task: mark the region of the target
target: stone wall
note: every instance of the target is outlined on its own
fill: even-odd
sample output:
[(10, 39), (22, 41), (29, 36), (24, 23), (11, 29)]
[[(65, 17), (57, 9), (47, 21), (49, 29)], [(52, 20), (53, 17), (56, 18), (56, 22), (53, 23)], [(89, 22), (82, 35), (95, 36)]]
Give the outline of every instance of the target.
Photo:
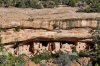
[(63, 42), (44, 42), (46, 43), (42, 42), (44, 43), (38, 42), (33, 42), (33, 44), (31, 44), (29, 43), (16, 46), (16, 48), (12, 47), (15, 45), (7, 45), (3, 47), (5, 47), (7, 52), (11, 53), (17, 56), (22, 54), (26, 54), (26, 55), (30, 56), (39, 52), (40, 53), (47, 52), (48, 51), (54, 53), (61, 51), (65, 53), (71, 53), (73, 49), (73, 47), (76, 48), (77, 53), (78, 52), (88, 50), (87, 48), (86, 50), (87, 44), (84, 42), (77, 42), (75, 46), (75, 44), (71, 44), (66, 42), (62, 43)]

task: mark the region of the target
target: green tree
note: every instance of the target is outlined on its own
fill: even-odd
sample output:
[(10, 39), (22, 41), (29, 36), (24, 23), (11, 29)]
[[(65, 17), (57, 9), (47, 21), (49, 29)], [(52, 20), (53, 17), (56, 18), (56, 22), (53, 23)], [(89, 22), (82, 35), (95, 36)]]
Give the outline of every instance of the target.
[(62, 4), (68, 5), (70, 0), (62, 0)]
[(77, 2), (79, 1), (77, 0), (69, 0), (69, 1), (68, 5), (74, 7), (75, 7)]

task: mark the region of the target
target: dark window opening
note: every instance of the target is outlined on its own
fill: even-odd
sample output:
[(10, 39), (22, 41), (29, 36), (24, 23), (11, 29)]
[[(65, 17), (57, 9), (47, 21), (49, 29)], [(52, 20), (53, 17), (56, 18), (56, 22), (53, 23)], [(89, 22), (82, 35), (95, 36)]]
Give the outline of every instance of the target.
[(42, 43), (43, 46), (47, 47), (48, 43), (49, 42), (43, 41), (39, 42)]
[(70, 41), (63, 41), (60, 43), (64, 44), (68, 43), (69, 44), (76, 44), (76, 42)]

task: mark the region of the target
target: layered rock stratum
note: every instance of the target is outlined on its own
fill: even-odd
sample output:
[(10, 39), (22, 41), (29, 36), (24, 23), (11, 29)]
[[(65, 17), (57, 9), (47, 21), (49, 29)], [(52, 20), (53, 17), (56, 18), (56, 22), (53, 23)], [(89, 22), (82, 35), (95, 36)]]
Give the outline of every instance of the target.
[[(1, 38), (1, 43), (5, 44), (9, 44), (18, 41), (29, 41), (33, 40), (34, 41), (91, 41), (92, 33), (93, 29), (94, 31), (96, 27), (100, 25), (100, 13), (80, 13), (74, 12), (78, 9), (77, 8), (65, 7), (58, 7), (60, 8), (46, 9), (39, 9), (25, 8), (27, 9), (19, 8), (0, 8), (0, 30), (1, 30), (0, 34), (2, 39)], [(18, 31), (15, 30), (18, 29)]]

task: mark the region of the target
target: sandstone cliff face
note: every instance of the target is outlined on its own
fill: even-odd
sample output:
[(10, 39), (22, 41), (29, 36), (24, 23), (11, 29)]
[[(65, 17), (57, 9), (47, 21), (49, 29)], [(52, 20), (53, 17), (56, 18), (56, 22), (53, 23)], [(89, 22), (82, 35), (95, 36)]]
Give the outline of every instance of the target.
[[(91, 31), (94, 27), (95, 28), (100, 25), (98, 21), (95, 19), (83, 19), (85, 20), (79, 19), (70, 19), (58, 20), (60, 19), (56, 20), (45, 20), (41, 19), (43, 20), (36, 20), (32, 21), (28, 22), (30, 21), (18, 22), (10, 22), (4, 23), (6, 22), (0, 23), (1, 33), (0, 32), (2, 39), (2, 41), (0, 42), (4, 43), (8, 43), (18, 41), (23, 41), (33, 39), (35, 42), (36, 40), (39, 41), (41, 40), (46, 41), (50, 40), (55, 41), (73, 41), (71, 40), (76, 41), (81, 41), (85, 39), (90, 39), (91, 37)], [(15, 29), (19, 29), (19, 31), (15, 31)]]
[(95, 27), (100, 25), (98, 21), (96, 19), (92, 19), (91, 17), (91, 19), (87, 18), (88, 19), (64, 19), (58, 20), (60, 19), (56, 20), (48, 20), (40, 19), (32, 21), (17, 21), (5, 22), (1, 22), (0, 24), (0, 28), (11, 28), (16, 27), (27, 28), (40, 29), (54, 30), (56, 27), (60, 29), (68, 29), (68, 27), (80, 27), (78, 28), (85, 27), (90, 27), (95, 28)]
[[(91, 30), (95, 28), (100, 25), (98, 19), (99, 21), (100, 13), (75, 13), (76, 9), (68, 7), (58, 7), (60, 8), (48, 9), (30, 9), (8, 8), (0, 8), (0, 34), (2, 38), (1, 41), (1, 43), (8, 43), (18, 41), (24, 41), (32, 39), (35, 41), (43, 40), (44, 41), (50, 40), (53, 41), (66, 41), (64, 40), (73, 41), (84, 41), (82, 40), (88, 41), (86, 40), (90, 41), (91, 35)], [(16, 29), (19, 29), (19, 31), (14, 30)]]
[(41, 30), (37, 31), (35, 30), (27, 29), (25, 30), (20, 30), (19, 32), (15, 32), (11, 30), (10, 30), (6, 32), (2, 32), (1, 35), (2, 39), (2, 43), (8, 43), (18, 41), (23, 41), (31, 39), (33, 39), (34, 42), (35, 40), (40, 41), (41, 40), (46, 41), (50, 40), (55, 41), (61, 41), (61, 40), (63, 41), (66, 40), (64, 41), (69, 40), (69, 42), (72, 38), (74, 42), (75, 40), (79, 41), (79, 39), (87, 39), (91, 38), (91, 34), (87, 31), (89, 31), (89, 29), (79, 29), (65, 30), (60, 30), (60, 33), (59, 33), (56, 31), (49, 31)]

